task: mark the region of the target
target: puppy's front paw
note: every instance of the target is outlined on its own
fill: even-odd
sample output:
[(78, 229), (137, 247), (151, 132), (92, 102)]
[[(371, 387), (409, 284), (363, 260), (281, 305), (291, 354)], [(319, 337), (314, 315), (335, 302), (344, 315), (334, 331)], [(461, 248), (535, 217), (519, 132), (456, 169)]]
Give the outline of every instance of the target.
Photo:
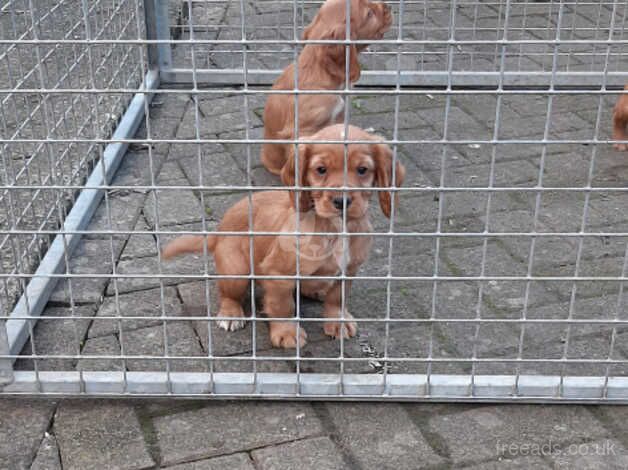
[(217, 322), (217, 326), (221, 329), (225, 330), (226, 331), (235, 331), (244, 327), (244, 321), (242, 320), (220, 320)]
[[(345, 322), (325, 322), (323, 326), (324, 332), (325, 334), (334, 338), (340, 338), (341, 336), (347, 339), (356, 335), (357, 331), (357, 325), (355, 322), (347, 321)], [(347, 320), (353, 319), (352, 315), (348, 312), (345, 311), (344, 315), (344, 319)]]
[(271, 344), (275, 347), (288, 349), (297, 347), (297, 340), (300, 347), (303, 347), (306, 343), (307, 336), (305, 330), (298, 326), (296, 322), (283, 322), (273, 321), (269, 324)]
[(628, 150), (628, 145), (626, 144), (614, 144), (613, 146), (615, 150), (620, 151), (624, 151)]
[(217, 321), (217, 327), (226, 331), (235, 331), (243, 328), (245, 324), (243, 320), (237, 319), (230, 320), (229, 317), (237, 318), (241, 318), (245, 316), (242, 307), (238, 301), (228, 298), (222, 298), (217, 317), (223, 317), (223, 319)]

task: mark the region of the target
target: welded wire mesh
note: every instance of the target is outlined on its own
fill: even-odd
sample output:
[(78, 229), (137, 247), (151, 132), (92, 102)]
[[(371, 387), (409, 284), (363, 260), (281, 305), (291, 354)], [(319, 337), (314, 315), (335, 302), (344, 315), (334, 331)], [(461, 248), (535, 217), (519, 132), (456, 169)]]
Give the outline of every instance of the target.
[[(253, 255), (248, 257), (246, 273), (219, 273), (210, 251), (163, 261), (160, 248), (182, 234), (215, 234), (226, 210), (239, 200), (270, 189), (310, 191), (309, 187), (288, 187), (261, 166), (259, 159), (263, 138), (263, 109), (273, 80), (303, 49), (302, 33), (322, 2), (277, 1), (204, 1), (117, 3), (65, 2), (77, 16), (74, 33), (30, 29), (2, 47), (58, 52), (71, 78), (43, 75), (46, 62), (36, 56), (33, 82), (10, 81), (4, 90), (8, 106), (25, 113), (22, 101), (35, 95), (49, 114), (72, 112), (89, 125), (59, 130), (28, 116), (28, 134), (16, 130), (3, 139), (4, 149), (13, 149), (25, 172), (39, 148), (45, 180), (9, 178), (4, 185), (7, 213), (21, 193), (47, 207), (55, 215), (26, 226), (8, 216), (5, 240), (46, 240), (58, 234), (83, 236), (75, 252), (66, 249), (66, 270), (41, 276), (58, 281), (41, 316), (19, 313), (27, 322), (26, 344), (10, 354), (18, 380), (7, 392), (174, 394), (269, 396), (534, 399), (627, 399), (625, 286), (628, 264), (627, 157), (611, 148), (612, 107), (628, 75), (625, 27), (628, 4), (620, 1), (389, 1), (395, 20), (386, 35), (360, 54), (363, 75), (357, 85), (333, 90), (286, 90), (285, 94), (334, 94), (344, 98), (344, 126), (355, 125), (381, 136), (408, 173), (402, 185), (375, 189), (370, 211), (373, 241), (369, 260), (353, 275), (343, 265), (332, 275), (302, 272), (299, 256), (293, 273), (258, 273)], [(309, 338), (294, 349), (272, 348), (268, 332), (269, 319), (261, 302), (263, 282), (295, 280), (295, 311), (290, 320), (304, 328)], [(300, 282), (316, 279), (340, 283), (342, 311), (351, 311), (359, 330), (355, 337), (331, 341), (323, 333), (322, 303), (300, 296)], [(116, 116), (137, 90), (150, 66), (158, 68), (161, 84), (151, 104), (142, 101), (142, 125), (133, 138), (110, 139)], [(220, 328), (218, 280), (248, 279), (241, 330), (227, 332)], [(88, 228), (60, 231), (59, 225), (76, 192), (100, 189), (106, 194)], [(107, 144), (131, 143), (116, 176), (92, 187), (82, 180)], [(6, 286), (26, 284), (37, 261), (27, 264), (12, 247), (10, 268), (2, 278)], [(246, 229), (219, 232), (225, 236), (246, 236), (250, 253), (256, 238), (285, 236), (285, 232), (253, 229), (253, 213), (248, 211)], [(378, 190), (399, 193), (388, 220), (376, 204)], [(296, 218), (293, 245), (297, 253), (321, 232), (307, 232)], [(344, 215), (335, 231), (322, 235), (340, 238), (343, 248), (363, 232), (350, 232)], [(49, 176), (43, 168), (52, 161), (78, 169)], [(18, 15), (14, 1), (4, 7), (9, 17)], [(351, 141), (345, 138), (345, 167)], [(354, 189), (345, 185), (337, 189), (349, 195)], [(55, 46), (43, 40), (47, 38), (62, 39)], [(294, 109), (296, 128), (302, 109)]]
[[(100, 155), (104, 146), (96, 140), (110, 136), (132, 94), (82, 93), (86, 89), (136, 88), (146, 72), (140, 68), (138, 54), (143, 54), (143, 48), (124, 44), (102, 44), (90, 46), (70, 42), (75, 40), (143, 38), (143, 32), (138, 30), (136, 5), (130, 1), (45, 1), (11, 0), (3, 3), (0, 10), (0, 26), (3, 43), (0, 47), (0, 80), (2, 84), (1, 104), (2, 152), (1, 193), (2, 207), (0, 218), (4, 229), (27, 231), (21, 234), (5, 232), (0, 238), (3, 276), (0, 291), (0, 310), (9, 313), (28, 280), (14, 275), (32, 273), (40, 262), (52, 235), (39, 230), (59, 230), (76, 197), (77, 189), (86, 179)], [(68, 93), (48, 93), (55, 90), (68, 90)]]

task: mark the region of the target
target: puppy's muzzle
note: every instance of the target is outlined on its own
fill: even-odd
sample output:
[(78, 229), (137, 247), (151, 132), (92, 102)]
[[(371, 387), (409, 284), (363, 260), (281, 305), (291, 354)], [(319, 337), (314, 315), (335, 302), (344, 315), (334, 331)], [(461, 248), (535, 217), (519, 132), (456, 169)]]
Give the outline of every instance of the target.
[[(343, 210), (343, 197), (336, 197), (334, 198), (333, 198), (332, 202), (335, 208), (341, 211)], [(346, 205), (347, 209), (348, 209), (352, 202), (352, 198), (348, 197), (346, 199)]]

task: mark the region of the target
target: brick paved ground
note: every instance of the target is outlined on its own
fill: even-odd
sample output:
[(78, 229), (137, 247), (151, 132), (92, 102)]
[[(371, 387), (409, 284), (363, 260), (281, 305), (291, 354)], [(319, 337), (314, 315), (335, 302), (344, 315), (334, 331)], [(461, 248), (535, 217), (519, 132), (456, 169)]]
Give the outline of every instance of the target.
[[(627, 408), (623, 407), (505, 405), (164, 401), (54, 401), (4, 400), (0, 404), (0, 468), (15, 469), (190, 469), (393, 468), (628, 468)], [(34, 331), (38, 354), (116, 354), (161, 356), (164, 352), (164, 327), (157, 318), (164, 310), (173, 315), (206, 313), (204, 282), (184, 282), (176, 274), (205, 272), (203, 257), (191, 256), (163, 264), (161, 272), (174, 274), (162, 284), (149, 278), (110, 282), (106, 279), (87, 278), (71, 282), (76, 313), (93, 317), (89, 321), (54, 320), (55, 316), (72, 315), (68, 283), (60, 283)], [(145, 147), (132, 147), (125, 158), (113, 184), (139, 186), (155, 182), (161, 185), (246, 185), (247, 152), (244, 145), (202, 145), (200, 168), (196, 145), (158, 145), (150, 154)], [(215, 227), (225, 209), (241, 196), (228, 189), (202, 192), (185, 189), (150, 192), (139, 189), (109, 194), (111, 218), (117, 230), (191, 230)], [(432, 340), (434, 357), (516, 357), (521, 330), (515, 324), (484, 324), (476, 335), (475, 326), (441, 322), (429, 333), (423, 323), (389, 327), (389, 356), (422, 358)], [(450, 146), (401, 144), (398, 155), (408, 169), (406, 187), (439, 186), (443, 159), (446, 186), (486, 187), (489, 181), (492, 147), (469, 145)], [(487, 219), (487, 193), (447, 193), (443, 202), (443, 231), (532, 231), (536, 193), (495, 193)], [(82, 241), (71, 262), (72, 273), (119, 273), (150, 274), (158, 272), (157, 251), (169, 238), (140, 235), (108, 237), (92, 233)], [(604, 146), (549, 145), (544, 158), (543, 185), (557, 187), (582, 187), (588, 183), (590, 158), (595, 155), (592, 186), (621, 187), (628, 181), (628, 158)], [(573, 302), (573, 318), (612, 318), (617, 312), (619, 286), (612, 282), (581, 283), (574, 293), (572, 284), (533, 281), (528, 292), (528, 318), (566, 318)], [(170, 363), (172, 370), (204, 371), (210, 336), (213, 354), (231, 357), (251, 356), (252, 326), (228, 335), (203, 321), (170, 322), (166, 329), (169, 354), (188, 358)], [(243, 138), (247, 119), (252, 137), (261, 136), (263, 95), (249, 98), (250, 115), (244, 119), (241, 95), (199, 97), (200, 137)], [(469, 93), (450, 100), (447, 135), (452, 139), (489, 139), (493, 135), (496, 97)], [(542, 146), (502, 144), (495, 147), (494, 186), (533, 187), (539, 182)], [(424, 94), (402, 99), (399, 120), (399, 139), (441, 139), (443, 132), (446, 99)], [(501, 103), (500, 139), (540, 139), (545, 129), (547, 97), (506, 96)], [(598, 100), (594, 96), (558, 97), (553, 103), (549, 136), (555, 139), (586, 139), (594, 137)], [(158, 95), (150, 109), (152, 135), (164, 138), (194, 138), (196, 112), (190, 94)], [(585, 194), (555, 191), (541, 197), (536, 231), (577, 231), (581, 228)], [(617, 238), (585, 238), (579, 268), (581, 274), (616, 276), (621, 273), (628, 239)], [(573, 275), (579, 239), (557, 236), (536, 241), (532, 270), (533, 275)], [(528, 267), (531, 237), (492, 238), (487, 243), (485, 274), (526, 274)], [(527, 284), (513, 281), (484, 283), (478, 311), (483, 318), (520, 318)], [(628, 226), (627, 195), (612, 192), (590, 194), (585, 230), (625, 232)], [(346, 371), (366, 372), (381, 371), (385, 332), (381, 323), (363, 323), (358, 337), (344, 344), (344, 355), (364, 361), (347, 364)], [(404, 193), (395, 222), (396, 231), (435, 232), (439, 203), (437, 193)], [(439, 273), (449, 275), (479, 275), (483, 241), (470, 237), (441, 240)], [(427, 319), (432, 309), (432, 285), (428, 282), (397, 281), (391, 287), (391, 318)], [(479, 283), (441, 282), (436, 293), (436, 315), (449, 318), (473, 318), (477, 313)], [(411, 238), (395, 241), (392, 274), (433, 274), (435, 267), (434, 240)], [(387, 136), (393, 135), (393, 98), (366, 94), (352, 100), (351, 122)], [(527, 325), (521, 354), (527, 358), (561, 358), (565, 350), (567, 330), (561, 327)], [(569, 333), (568, 358), (608, 358), (611, 328), (574, 326)], [(164, 370), (164, 360), (81, 360), (40, 360), (39, 370)], [(353, 313), (363, 318), (380, 318), (386, 313), (386, 283), (357, 280), (350, 304)], [(425, 22), (417, 12), (408, 12), (409, 37), (421, 37), (420, 31), (443, 32), (448, 19), (445, 9), (433, 8)], [(217, 24), (235, 24), (239, 3), (194, 8), (194, 18)], [(339, 346), (323, 337), (317, 324), (307, 325), (309, 342), (302, 352), (306, 357), (334, 357)], [(388, 241), (380, 238), (361, 274), (387, 274)], [(259, 166), (259, 148), (253, 144), (251, 179), (255, 185), (275, 185), (279, 182)], [(283, 355), (269, 346), (265, 325), (257, 325), (257, 355)], [(202, 53), (211, 66), (227, 67), (236, 55), (207, 50)], [(545, 37), (547, 21), (542, 15), (529, 14), (526, 21), (534, 36)], [(224, 360), (214, 363), (215, 371), (251, 370), (251, 361)], [(285, 360), (259, 362), (259, 371), (294, 371), (295, 363)], [(612, 101), (603, 99), (599, 136), (608, 139)], [(627, 358), (628, 329), (619, 328), (613, 357)], [(581, 375), (605, 374), (600, 365), (567, 366), (565, 373)], [(278, 14), (259, 1), (257, 21), (276, 25)], [(399, 361), (389, 364), (390, 372), (424, 372), (424, 366)], [(321, 361), (301, 365), (303, 371), (336, 371), (336, 363)], [(109, 227), (104, 203), (89, 226), (92, 231)], [(512, 367), (489, 362), (476, 372), (512, 373)], [(468, 364), (435, 365), (434, 372), (469, 372)], [(560, 373), (560, 368), (533, 364), (521, 370), (530, 373)], [(495, 7), (481, 6), (477, 14), (478, 24), (495, 18)], [(303, 300), (303, 316), (319, 316), (320, 304)], [(123, 316), (142, 315), (145, 319), (122, 319), (120, 323), (102, 318), (118, 310)], [(208, 37), (226, 38), (241, 32), (209, 28)], [(521, 60), (542, 69), (546, 59), (529, 53)], [(367, 67), (395, 67), (375, 56), (367, 58)], [(278, 56), (261, 54), (259, 67), (272, 67)], [(442, 66), (443, 55), (434, 53), (422, 59), (436, 67)], [(373, 210), (375, 229), (387, 230), (387, 220)], [(593, 24), (583, 9), (573, 18), (580, 24)], [(259, 29), (259, 37), (277, 37), (277, 30)], [(18, 360), (16, 369), (32, 369), (29, 360)], [(178, 49), (174, 59), (185, 61), (189, 51)], [(585, 70), (591, 65), (583, 56), (574, 59)], [(490, 66), (477, 60), (472, 69)], [(512, 19), (523, 22), (521, 10)]]

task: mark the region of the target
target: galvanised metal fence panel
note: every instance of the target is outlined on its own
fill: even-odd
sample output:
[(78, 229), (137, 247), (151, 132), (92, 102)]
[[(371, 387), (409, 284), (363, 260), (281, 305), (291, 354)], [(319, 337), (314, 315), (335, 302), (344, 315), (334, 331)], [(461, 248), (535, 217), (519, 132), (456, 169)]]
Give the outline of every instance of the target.
[[(301, 272), (271, 276), (256, 273), (251, 258), (249, 275), (219, 275), (209, 252), (164, 261), (159, 250), (179, 234), (214, 234), (226, 208), (261, 191), (287, 187), (258, 164), (263, 135), (263, 108), (274, 80), (307, 43), (301, 36), (322, 2), (282, 0), (253, 1), (77, 0), (43, 2), (7, 1), (1, 6), (2, 186), (2, 306), (0, 344), (0, 394), (95, 395), (490, 401), (625, 402), (628, 397), (625, 287), (628, 258), (626, 155), (612, 150), (612, 107), (628, 78), (628, 42), (625, 36), (626, 1), (388, 1), (395, 20), (380, 41), (333, 40), (348, 52), (352, 44), (367, 46), (360, 54), (362, 74), (358, 83), (332, 90), (289, 90), (282, 93), (342, 96), (345, 131), (341, 142), (350, 145), (348, 125), (356, 125), (380, 135), (407, 171), (405, 184), (387, 189), (399, 194), (388, 219), (373, 210), (371, 259), (353, 276), (345, 270), (324, 279), (341, 282), (341, 303), (352, 311), (359, 330), (355, 337), (330, 341), (322, 334), (322, 304), (300, 297), (299, 282), (313, 278)], [(263, 281), (297, 280), (294, 322), (307, 330), (309, 340), (293, 349), (273, 348), (268, 338), (268, 319), (258, 301)], [(241, 330), (225, 332), (217, 308), (217, 280), (243, 277), (251, 282)], [(349, 233), (345, 215), (332, 235), (345, 241), (367, 233)], [(315, 235), (295, 224), (295, 252)], [(244, 231), (248, 239), (281, 235), (271, 231)], [(277, 141), (297, 145), (294, 138)]]

